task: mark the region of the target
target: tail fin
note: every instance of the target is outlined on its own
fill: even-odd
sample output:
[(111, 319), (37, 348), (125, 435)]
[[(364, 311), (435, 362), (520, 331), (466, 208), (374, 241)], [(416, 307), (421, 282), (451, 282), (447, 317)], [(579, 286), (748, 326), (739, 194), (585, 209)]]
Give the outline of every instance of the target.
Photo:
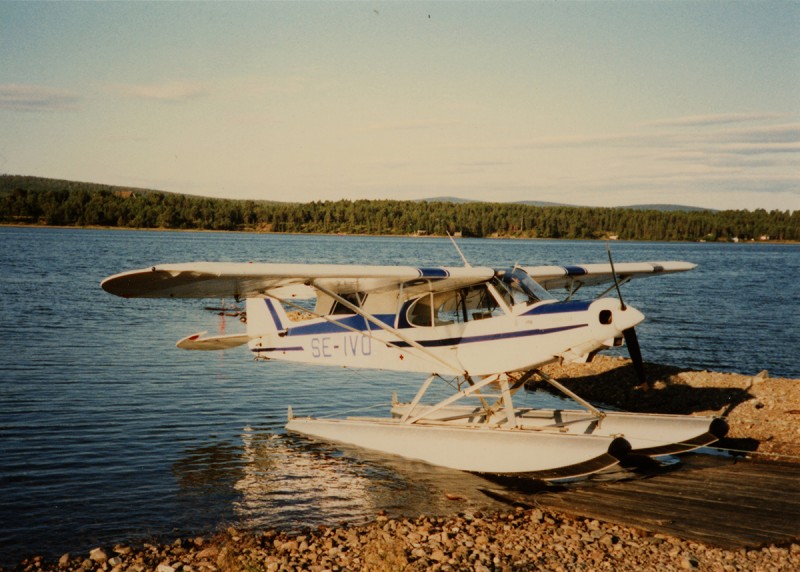
[(248, 298), (246, 301), (247, 323), (247, 333), (250, 338), (285, 332), (289, 324), (289, 320), (283, 307), (280, 303), (268, 298)]

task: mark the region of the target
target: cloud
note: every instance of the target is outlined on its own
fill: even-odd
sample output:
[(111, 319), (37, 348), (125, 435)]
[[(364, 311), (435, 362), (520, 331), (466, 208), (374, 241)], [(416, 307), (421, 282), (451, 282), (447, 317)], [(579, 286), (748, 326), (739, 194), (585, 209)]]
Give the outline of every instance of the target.
[[(565, 151), (581, 149), (625, 148), (635, 150), (637, 154), (655, 156), (668, 154), (683, 154), (686, 159), (723, 154), (749, 155), (792, 154), (800, 152), (800, 124), (791, 122), (732, 128), (725, 126), (725, 118), (734, 116), (706, 116), (707, 122), (702, 124), (698, 115), (696, 118), (685, 118), (687, 127), (690, 119), (712, 129), (688, 130), (674, 128), (674, 123), (669, 124), (672, 128), (665, 122), (655, 122), (628, 132), (605, 133), (585, 135), (545, 137), (523, 141), (484, 145), (476, 148), (506, 151), (512, 150), (555, 149)], [(762, 121), (782, 116), (767, 114), (740, 114), (735, 117), (747, 117), (753, 122), (760, 117)], [(470, 146), (456, 146), (463, 149)]]
[(728, 114), (714, 114), (690, 116), (658, 120), (641, 124), (642, 127), (700, 127), (722, 125), (737, 123), (758, 122), (777, 119), (784, 117), (780, 114), (766, 113), (730, 113)]
[(492, 167), (507, 166), (511, 164), (510, 162), (506, 161), (495, 161), (483, 160), (481, 161), (477, 161), (459, 162), (458, 165), (465, 167)]
[(450, 127), (460, 125), (460, 122), (452, 121), (422, 120), (373, 124), (368, 127), (369, 130), (380, 131), (413, 130), (420, 130), (433, 129), (443, 127)]
[(120, 97), (158, 101), (168, 103), (178, 103), (193, 100), (208, 94), (208, 89), (200, 83), (185, 81), (173, 81), (153, 84), (113, 84), (106, 87), (107, 92)]
[(0, 84), (0, 109), (7, 109), (15, 111), (33, 112), (40, 111), (60, 111), (76, 109), (82, 98), (74, 93), (45, 86), (26, 84)]
[(781, 142), (775, 143), (767, 142), (761, 143), (739, 143), (723, 144), (719, 146), (720, 152), (744, 155), (770, 154), (777, 153), (800, 153), (800, 142), (791, 142), (787, 143)]
[(763, 126), (741, 129), (729, 130), (725, 132), (727, 136), (738, 141), (756, 143), (796, 143), (800, 142), (800, 124), (795, 123), (780, 124)]

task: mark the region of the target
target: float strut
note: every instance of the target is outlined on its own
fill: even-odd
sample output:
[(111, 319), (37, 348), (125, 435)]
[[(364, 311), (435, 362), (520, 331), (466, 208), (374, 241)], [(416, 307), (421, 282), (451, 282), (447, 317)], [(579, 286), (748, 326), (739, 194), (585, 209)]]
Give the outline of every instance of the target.
[(536, 370), (537, 374), (548, 383), (555, 387), (562, 392), (584, 407), (596, 416), (601, 419), (605, 417), (605, 413), (601, 411), (553, 378), (540, 370)]

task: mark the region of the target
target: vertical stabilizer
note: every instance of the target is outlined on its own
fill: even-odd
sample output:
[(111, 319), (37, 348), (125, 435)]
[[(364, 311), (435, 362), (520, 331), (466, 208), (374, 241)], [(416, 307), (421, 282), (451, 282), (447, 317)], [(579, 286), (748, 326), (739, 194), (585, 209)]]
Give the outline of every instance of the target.
[(269, 298), (249, 298), (246, 300), (247, 322), (247, 333), (250, 338), (285, 332), (289, 324), (289, 320), (283, 307), (279, 302)]

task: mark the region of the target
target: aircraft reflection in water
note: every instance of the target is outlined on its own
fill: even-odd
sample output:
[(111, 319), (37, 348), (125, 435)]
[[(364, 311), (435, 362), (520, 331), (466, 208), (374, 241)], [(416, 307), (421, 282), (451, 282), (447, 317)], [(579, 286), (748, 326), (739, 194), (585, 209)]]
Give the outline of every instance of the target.
[(242, 437), (243, 476), (233, 485), (240, 495), (234, 506), (237, 518), (244, 527), (251, 528), (268, 526), (283, 527), (302, 521), (311, 526), (322, 524), (329, 525), (374, 513), (374, 503), (370, 497), (368, 479), (354, 471), (352, 466), (335, 457), (317, 454), (313, 451), (289, 446), (285, 436), (255, 432), (245, 427)]
[(341, 456), (341, 448), (302, 438), (258, 432), (246, 427), (242, 435), (241, 476), (232, 486), (240, 494), (234, 504), (234, 512), (239, 523), (245, 528), (272, 527), (296, 527), (299, 521), (307, 526), (328, 525), (369, 520), (382, 510), (394, 515), (435, 513), (448, 514), (466, 510), (485, 510), (503, 506), (478, 491), (491, 483), (479, 477), (422, 463), (373, 454), (363, 449), (353, 450), (354, 455)]

